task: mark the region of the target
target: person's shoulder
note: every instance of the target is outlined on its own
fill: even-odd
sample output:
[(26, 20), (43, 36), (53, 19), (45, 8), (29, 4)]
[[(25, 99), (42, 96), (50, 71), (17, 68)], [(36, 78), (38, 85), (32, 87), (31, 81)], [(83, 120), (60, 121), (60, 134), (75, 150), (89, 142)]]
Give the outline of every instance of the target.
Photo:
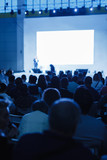
[(28, 133), (30, 134), (25, 134), (22, 136), (20, 138), (14, 148), (13, 153), (13, 159), (16, 160), (20, 160), (18, 159), (23, 160), (21, 159), (26, 160), (31, 158), (29, 157), (33, 156), (31, 155), (35, 153), (35, 150), (37, 150), (39, 145), (40, 141), (41, 138), (40, 133), (33, 133), (35, 134), (31, 133), (33, 134)]
[(35, 120), (41, 117), (42, 118), (43, 118), (47, 119), (48, 117), (49, 116), (45, 113), (41, 111), (37, 110), (35, 111), (33, 111), (24, 115), (22, 118), (23, 121), (28, 121), (30, 119), (35, 119)]
[(75, 139), (74, 142), (75, 142), (72, 149), (73, 155), (75, 155), (75, 160), (79, 158), (80, 156), (80, 159), (85, 160), (85, 159), (89, 160), (93, 160), (94, 157), (92, 153), (89, 148), (85, 147), (82, 143)]
[[(86, 117), (85, 120), (89, 120), (87, 121), (91, 123), (90, 124), (92, 123), (92, 126), (95, 126), (99, 128), (102, 128), (100, 127), (105, 128), (105, 125), (103, 121), (102, 120), (92, 116), (88, 115), (84, 116)], [(82, 116), (84, 117), (83, 114)]]
[[(26, 145), (30, 144), (35, 143), (35, 140), (39, 140), (42, 136), (41, 133), (37, 132), (39, 133), (32, 133), (24, 134), (24, 135), (20, 137), (19, 142), (19, 144), (23, 144), (25, 145), (28, 144)], [(37, 144), (37, 141), (36, 142)]]

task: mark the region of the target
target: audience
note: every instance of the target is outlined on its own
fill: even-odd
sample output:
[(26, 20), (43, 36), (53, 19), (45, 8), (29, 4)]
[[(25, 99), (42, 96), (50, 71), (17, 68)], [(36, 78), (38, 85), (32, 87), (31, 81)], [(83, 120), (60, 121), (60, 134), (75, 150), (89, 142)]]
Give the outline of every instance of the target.
[(9, 84), (7, 86), (6, 92), (10, 97), (11, 91), (11, 90), (15, 88), (16, 87), (15, 80), (15, 76), (13, 75), (12, 74), (9, 78)]
[[(37, 104), (37, 106), (36, 110), (34, 110), (31, 112), (27, 114), (26, 114), (23, 116), (19, 126), (19, 133), (18, 138), (19, 138), (23, 135), (29, 133), (33, 133), (38, 132), (40, 133), (47, 129), (48, 129), (49, 125), (48, 124), (48, 116), (47, 114), (43, 112), (43, 108), (41, 112), (41, 102), (35, 102), (32, 104), (32, 108), (35, 108), (36, 106)], [(45, 104), (42, 103), (42, 107), (45, 107)]]
[(78, 84), (80, 85), (84, 84), (84, 77), (83, 73), (80, 72), (78, 75)]
[(16, 107), (11, 97), (6, 93), (7, 87), (4, 83), (0, 83), (0, 99), (3, 99), (9, 103), (9, 107), (10, 113), (13, 113), (13, 115), (16, 111)]
[(81, 144), (72, 139), (72, 137), (74, 134), (79, 120), (80, 114), (80, 110), (78, 104), (74, 101), (70, 99), (62, 99), (55, 101), (49, 111), (49, 129), (40, 134), (40, 133), (27, 134), (21, 137), (16, 146), (13, 153), (13, 160), (25, 160), (42, 159), (46, 160), (47, 159), (52, 160), (56, 159), (57, 160), (61, 159), (62, 160), (68, 159), (69, 160), (76, 160), (80, 159), (85, 160), (93, 160), (94, 156), (92, 155), (91, 151), (86, 148)]
[(18, 130), (16, 126), (10, 122), (9, 117), (9, 103), (4, 100), (0, 99), (0, 132), (4, 134), (1, 134), (7, 136), (7, 137), (10, 141), (10, 139), (16, 137), (18, 134)]
[(9, 77), (13, 75), (13, 71), (10, 69), (8, 70), (7, 70), (5, 75), (6, 85), (10, 84), (9, 83)]
[(64, 71), (60, 70), (62, 71), (59, 71), (59, 76), (58, 74), (59, 79), (63, 79), (62, 78), (64, 74)]
[(86, 76), (85, 81), (85, 85), (89, 91), (92, 96), (94, 101), (99, 101), (100, 97), (100, 95), (98, 91), (91, 86), (92, 84), (92, 78), (90, 76)]
[[(28, 87), (29, 83), (27, 82), (27, 78), (25, 74), (22, 74), (21, 78), (24, 85), (25, 83)], [(30, 77), (30, 76), (29, 75), (29, 77)]]
[(80, 105), (81, 111), (81, 115), (80, 124), (79, 122), (75, 133), (75, 137), (84, 138), (84, 137), (87, 138), (94, 140), (92, 141), (96, 140), (95, 141), (103, 143), (103, 147), (104, 147), (103, 149), (105, 152), (107, 145), (106, 146), (107, 140), (107, 134), (106, 136), (107, 130), (104, 123), (99, 119), (96, 119), (96, 118), (89, 115), (89, 112), (91, 108), (93, 103), (93, 99), (92, 96), (89, 91), (85, 87), (81, 86), (79, 87), (78, 87), (74, 95), (74, 100)]
[[(47, 116), (48, 111), (48, 110), (54, 101), (60, 98), (60, 94), (58, 90), (54, 88), (46, 88), (48, 89), (44, 90), (41, 101), (35, 101), (32, 105), (33, 111), (30, 113), (24, 115), (20, 123), (19, 128), (19, 137), (26, 133), (42, 132), (43, 131), (47, 129), (49, 125), (48, 124), (48, 114)], [(47, 113), (44, 113), (44, 110), (47, 111)], [(41, 110), (41, 106), (42, 104), (42, 108)]]
[(42, 74), (41, 74), (38, 79), (38, 81), (37, 86), (41, 88), (41, 93), (47, 88), (48, 84), (46, 78), (46, 76)]
[(48, 114), (48, 106), (44, 100), (40, 99), (35, 101), (34, 101), (32, 105), (31, 106), (32, 111), (37, 111), (38, 110), (44, 113)]
[(29, 78), (29, 82), (28, 89), (30, 94), (38, 98), (40, 98), (40, 87), (38, 87), (36, 83), (37, 81), (37, 77), (33, 75), (30, 75)]
[(57, 76), (53, 76), (51, 80), (51, 87), (53, 88), (57, 88), (59, 91), (60, 87), (60, 78)]
[(72, 71), (68, 70), (66, 72), (68, 80), (71, 81), (72, 81)]
[(100, 78), (98, 73), (96, 73), (93, 75), (93, 79), (92, 84), (91, 86), (97, 90), (99, 93), (102, 87), (103, 87), (103, 83), (101, 79)]
[(0, 83), (3, 83), (7, 85), (8, 82), (7, 77), (4, 72), (4, 70), (0, 70)]
[(62, 98), (73, 98), (73, 93), (71, 92), (67, 89), (69, 81), (70, 80), (66, 77), (64, 77), (60, 80), (61, 86), (61, 88), (59, 90)]
[(13, 148), (14, 146), (11, 142), (11, 138), (13, 138), (17, 136), (18, 135), (18, 131), (16, 126), (10, 122), (9, 117), (9, 104), (4, 100), (0, 99), (0, 156), (2, 156), (1, 160), (2, 159), (6, 159), (9, 158), (7, 159), (11, 160), (12, 156), (11, 158)]
[(74, 94), (77, 87), (79, 86), (78, 81), (78, 77), (77, 76), (73, 76), (71, 82), (70, 80), (67, 88), (70, 92)]
[(21, 94), (20, 88), (23, 83), (21, 78), (19, 77), (15, 79), (15, 85), (17, 85), (13, 88), (12, 89), (10, 93), (11, 98), (13, 98), (14, 102), (18, 96), (19, 97)]
[(98, 104), (99, 106), (100, 116), (101, 116), (103, 121), (107, 124), (107, 94), (103, 95), (100, 99)]
[(38, 99), (37, 98), (30, 94), (29, 95), (28, 89), (26, 85), (27, 84), (24, 84), (20, 85), (20, 90), (21, 94), (19, 95), (18, 96), (15, 100), (15, 104), (17, 109), (17, 112), (21, 114), (25, 114), (31, 112), (31, 106), (34, 101)]
[(100, 95), (102, 96), (107, 94), (107, 83), (106, 86), (103, 86), (100, 91)]
[(44, 91), (42, 95), (42, 98), (48, 106), (51, 106), (54, 101), (60, 99), (61, 97), (59, 90), (55, 88), (48, 88), (45, 90)]
[[(5, 119), (8, 125), (5, 129), (0, 128), (1, 137), (0, 138), (1, 146), (8, 148), (8, 143), (11, 138), (18, 138), (18, 146), (16, 142), (16, 148), (14, 154), (19, 152), (19, 146), (24, 147), (21, 153), (24, 154), (27, 146), (23, 146), (22, 142), (33, 144), (36, 149), (36, 145), (40, 146), (34, 154), (32, 147), (32, 151), (28, 151), (29, 156), (32, 152), (34, 157), (30, 159), (37, 158), (37, 159), (44, 158), (49, 159), (56, 158), (61, 159), (66, 156), (66, 153), (76, 159), (78, 158), (72, 152), (76, 153), (76, 149), (78, 154), (84, 159), (89, 155), (92, 156), (86, 148), (76, 142), (72, 137), (76, 139), (87, 138), (91, 139), (94, 144), (96, 144), (96, 141), (102, 142), (102, 153), (107, 154), (106, 146), (107, 140), (107, 131), (106, 127), (107, 121), (107, 90), (106, 79), (103, 78), (102, 72), (98, 72), (93, 75), (93, 77), (87, 75), (76, 70), (73, 75), (71, 70), (63, 71), (59, 71), (58, 75), (54, 72), (47, 72), (47, 74), (40, 74), (38, 78), (34, 75), (29, 75), (29, 81), (27, 82), (25, 73), (20, 77), (15, 77), (12, 70), (8, 70), (5, 75), (4, 71), (0, 70), (0, 106), (7, 104), (3, 112), (0, 109), (0, 125), (2, 118), (2, 113), (7, 113), (7, 117), (11, 114), (15, 114), (22, 115), (22, 119), (17, 130), (17, 127), (9, 121)], [(70, 104), (77, 107), (77, 102), (81, 109), (80, 119), (77, 125), (75, 125), (74, 130), (72, 127), (73, 135), (70, 130), (71, 134), (63, 132), (64, 126), (68, 127), (74, 123), (71, 119), (77, 118), (74, 116), (69, 119), (68, 124), (64, 119), (61, 121), (55, 116), (65, 116), (62, 118), (67, 118), (69, 107), (68, 107), (68, 111), (64, 110), (65, 104), (67, 107)], [(40, 137), (43, 137), (43, 148), (40, 148), (41, 142)], [(55, 109), (55, 115), (50, 113), (54, 105)], [(68, 139), (75, 144), (74, 146), (70, 145), (69, 146)], [(37, 144), (34, 142), (33, 141), (34, 136), (35, 138), (38, 137)], [(63, 147), (63, 143), (68, 144), (68, 147)], [(82, 146), (82, 152), (80, 155), (80, 149)], [(85, 150), (87, 154), (83, 154), (83, 150)], [(51, 121), (50, 116), (55, 118)], [(9, 150), (11, 156), (11, 148), (9, 144), (10, 149)], [(37, 153), (42, 152), (41, 156)], [(59, 109), (57, 111), (56, 105)], [(57, 140), (59, 136), (61, 139)], [(63, 155), (62, 149), (65, 153)], [(9, 112), (5, 109), (8, 108)], [(74, 111), (71, 112), (71, 116)], [(51, 123), (54, 120), (54, 124)], [(28, 141), (26, 139), (28, 135)], [(59, 141), (62, 143), (59, 145)], [(58, 142), (58, 147), (60, 148), (56, 147)], [(45, 147), (45, 142), (46, 144), (46, 150)], [(46, 136), (46, 141), (44, 140)], [(40, 145), (38, 144), (40, 140)], [(52, 142), (55, 141), (55, 143)], [(7, 154), (8, 153), (6, 149)], [(72, 153), (72, 155), (69, 154)]]

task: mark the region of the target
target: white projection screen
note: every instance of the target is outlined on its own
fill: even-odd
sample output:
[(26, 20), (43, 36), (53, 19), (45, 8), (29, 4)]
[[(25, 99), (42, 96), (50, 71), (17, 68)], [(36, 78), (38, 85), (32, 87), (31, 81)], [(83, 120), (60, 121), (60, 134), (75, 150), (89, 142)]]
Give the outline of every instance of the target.
[(37, 56), (39, 60), (39, 65), (44, 66), (46, 66), (50, 64), (59, 65), (92, 65), (94, 62), (94, 30), (69, 30), (65, 31), (41, 31), (36, 33), (37, 41)]

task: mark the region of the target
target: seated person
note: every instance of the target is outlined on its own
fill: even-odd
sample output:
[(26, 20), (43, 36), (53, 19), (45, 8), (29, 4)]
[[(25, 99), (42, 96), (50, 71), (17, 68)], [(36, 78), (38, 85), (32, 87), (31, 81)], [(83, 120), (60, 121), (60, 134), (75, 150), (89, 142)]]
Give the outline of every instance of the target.
[(59, 91), (60, 87), (60, 78), (57, 76), (53, 76), (51, 80), (51, 82), (50, 86), (53, 88), (57, 88)]
[(66, 160), (64, 159), (71, 160), (76, 160), (80, 159), (85, 160), (93, 160), (93, 156), (91, 152), (91, 151), (86, 148), (81, 144), (72, 139), (73, 134), (74, 135), (80, 116), (80, 109), (77, 103), (75, 102), (71, 99), (60, 99), (56, 101), (55, 101), (53, 105), (50, 107), (49, 114), (49, 130), (45, 131), (44, 132), (40, 134), (40, 133), (27, 134), (21, 137), (16, 146), (13, 153), (13, 160), (31, 160), (35, 159), (54, 160)]
[(102, 87), (103, 87), (103, 83), (98, 74), (99, 73), (95, 73), (93, 77), (93, 80), (91, 86), (97, 90), (99, 93)]
[(6, 93), (6, 85), (4, 83), (0, 83), (0, 99), (4, 99), (6, 101), (10, 104), (9, 109), (10, 113), (13, 113), (13, 115), (16, 111), (16, 107), (14, 103), (12, 98)]
[(55, 88), (49, 88), (45, 89), (42, 95), (42, 100), (50, 107), (54, 101), (60, 99), (61, 97), (59, 90)]
[(35, 101), (32, 105), (33, 112), (29, 113), (24, 115), (20, 123), (19, 128), (19, 137), (26, 133), (42, 132), (43, 131), (47, 129), (48, 129), (49, 126), (48, 121), (48, 110), (51, 104), (56, 100), (60, 98), (60, 94), (58, 90), (53, 88), (46, 88), (48, 89), (44, 90), (42, 97), (42, 99), (38, 101)]
[(3, 156), (3, 159), (7, 159), (8, 156), (8, 160), (12, 159), (11, 158), (12, 150), (14, 146), (14, 145), (9, 142), (11, 142), (11, 138), (15, 138), (17, 136), (18, 132), (18, 131), (15, 125), (12, 124), (9, 120), (9, 114), (8, 107), (8, 103), (3, 100), (0, 99), (0, 155)]
[(79, 122), (75, 133), (75, 137), (84, 138), (84, 137), (92, 139), (93, 141), (95, 140), (100, 143), (101, 142), (103, 143), (104, 149), (105, 150), (106, 148), (105, 147), (107, 140), (106, 129), (105, 125), (100, 119), (96, 119), (96, 118), (89, 115), (89, 112), (93, 103), (93, 99), (92, 96), (89, 91), (85, 87), (81, 86), (79, 87), (78, 87), (74, 95), (74, 100), (80, 105), (81, 111), (80, 122)]
[(92, 96), (94, 101), (99, 101), (100, 97), (99, 93), (95, 88), (91, 87), (92, 83), (92, 78), (89, 76), (88, 75), (85, 79), (85, 85), (89, 91)]
[(51, 73), (55, 73), (55, 68), (53, 64), (50, 64), (50, 69)]
[(15, 82), (15, 76), (13, 75), (12, 74), (9, 78), (9, 83), (6, 90), (6, 92), (9, 96), (11, 94), (11, 90), (16, 87)]
[(77, 87), (79, 86), (78, 81), (78, 77), (77, 76), (73, 76), (71, 80), (72, 81), (69, 81), (67, 88), (70, 92), (74, 94)]
[(27, 81), (27, 76), (24, 74), (22, 74), (21, 78), (24, 85), (25, 83), (28, 87), (29, 83)]
[(22, 84), (20, 87), (20, 89), (21, 95), (20, 95), (16, 98), (15, 103), (17, 110), (18, 114), (23, 114), (23, 115), (30, 112), (31, 110), (31, 106), (34, 101), (37, 100), (37, 97), (35, 97), (32, 95), (30, 95), (30, 93), (28, 91), (27, 85), (26, 84)]
[(69, 81), (67, 77), (63, 77), (60, 81), (61, 81), (61, 88), (59, 89), (61, 96), (61, 98), (73, 98), (73, 93), (71, 92), (67, 89)]
[(23, 135), (27, 133), (31, 133), (38, 132), (40, 133), (49, 127), (48, 124), (48, 116), (47, 114), (43, 112), (43, 107), (44, 109), (46, 104), (44, 103), (42, 102), (44, 101), (38, 100), (36, 101), (32, 104), (32, 107), (33, 111), (27, 114), (26, 114), (23, 116), (21, 121), (19, 125), (19, 133), (18, 138), (19, 138)]

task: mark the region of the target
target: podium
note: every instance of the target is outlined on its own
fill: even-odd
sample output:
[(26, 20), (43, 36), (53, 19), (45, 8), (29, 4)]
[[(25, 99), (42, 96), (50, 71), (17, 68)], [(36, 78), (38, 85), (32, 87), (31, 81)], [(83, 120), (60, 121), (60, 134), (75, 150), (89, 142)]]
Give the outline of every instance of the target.
[(31, 70), (35, 73), (42, 73), (42, 72), (39, 68), (35, 69), (35, 68)]

